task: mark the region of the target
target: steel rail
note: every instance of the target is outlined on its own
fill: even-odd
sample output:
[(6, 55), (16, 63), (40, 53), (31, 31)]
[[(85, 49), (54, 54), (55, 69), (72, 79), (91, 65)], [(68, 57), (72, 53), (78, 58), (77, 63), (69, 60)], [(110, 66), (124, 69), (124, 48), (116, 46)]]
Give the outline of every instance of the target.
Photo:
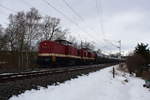
[(102, 68), (107, 67), (111, 65), (115, 65), (113, 64), (101, 64), (97, 65), (91, 65), (81, 66), (67, 67), (51, 69), (38, 71), (24, 72), (17, 73), (5, 75), (0, 75), (0, 83), (2, 83), (12, 81), (23, 80), (25, 79), (37, 77), (49, 75), (62, 73), (75, 71), (82, 70), (97, 68)]

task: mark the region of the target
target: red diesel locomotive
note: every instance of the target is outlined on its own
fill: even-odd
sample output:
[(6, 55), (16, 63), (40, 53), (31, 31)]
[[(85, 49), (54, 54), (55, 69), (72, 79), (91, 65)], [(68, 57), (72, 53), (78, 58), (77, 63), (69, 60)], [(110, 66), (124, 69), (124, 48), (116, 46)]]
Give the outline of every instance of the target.
[(39, 45), (38, 62), (39, 65), (44, 66), (62, 65), (69, 65), (86, 64), (91, 64), (95, 62), (96, 58), (96, 54), (87, 50), (82, 48), (83, 49), (78, 49), (72, 46), (71, 47), (71, 43), (67, 41), (63, 40), (58, 40), (54, 41), (44, 40), (46, 41), (42, 41)]

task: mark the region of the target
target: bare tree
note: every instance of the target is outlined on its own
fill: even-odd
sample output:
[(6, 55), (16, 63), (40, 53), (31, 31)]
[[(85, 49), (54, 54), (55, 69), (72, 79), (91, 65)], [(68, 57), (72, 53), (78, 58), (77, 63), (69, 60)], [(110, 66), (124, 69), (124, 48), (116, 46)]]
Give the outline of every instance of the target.
[(32, 53), (30, 52), (32, 52), (34, 47), (36, 46), (36, 41), (37, 43), (38, 39), (42, 34), (40, 32), (40, 21), (42, 18), (40, 14), (37, 9), (33, 8), (31, 8), (30, 11), (29, 10), (26, 14), (26, 39), (25, 43), (26, 42), (25, 46), (26, 50), (25, 49), (26, 55), (26, 60), (27, 58), (26, 66), (29, 66), (31, 60), (30, 57)]
[(77, 41), (77, 39), (71, 35), (69, 35), (68, 40), (68, 41), (72, 43), (72, 46), (78, 48), (78, 49), (81, 48), (81, 47)]
[(99, 50), (96, 50), (96, 54), (100, 55), (98, 56), (103, 56), (102, 50), (101, 49), (97, 49)]
[(18, 12), (17, 15), (12, 15), (12, 13), (9, 17), (9, 22), (10, 22), (7, 28), (6, 29), (6, 34), (7, 34), (9, 38), (9, 42), (11, 47), (11, 50), (14, 51), (22, 52), (24, 48), (23, 48), (25, 37), (25, 13), (23, 12)]
[(4, 51), (8, 50), (8, 44), (7, 46), (8, 40), (7, 35), (4, 34), (4, 27), (3, 29), (2, 25), (0, 25), (0, 51)]
[(87, 49), (91, 50), (92, 51), (93, 51), (95, 47), (92, 43), (88, 42), (81, 42), (81, 47)]
[(65, 40), (68, 33), (69, 33), (68, 29), (63, 29), (65, 30), (61, 29), (60, 31), (56, 32), (56, 34), (54, 34), (53, 39), (54, 40), (60, 39)]
[(16, 44), (17, 46), (16, 33), (16, 28), (14, 27), (16, 27), (15, 23), (16, 23), (14, 19), (14, 15), (10, 14), (9, 19), (9, 24), (7, 28), (6, 27), (5, 32), (8, 36), (8, 39), (9, 43), (10, 51), (17, 51)]
[(42, 18), (37, 9), (33, 8), (31, 8), (29, 12), (26, 13), (26, 47), (27, 45), (30, 52), (32, 49), (32, 45), (34, 45), (36, 40), (41, 36), (41, 34), (39, 30), (40, 30), (40, 22), (41, 18)]
[(6, 28), (6, 32), (5, 30), (7, 37), (8, 35), (9, 42), (11, 49), (11, 51), (17, 51), (19, 53), (18, 58), (19, 62), (18, 60), (18, 67), (21, 68), (19, 67), (23, 65), (23, 55), (22, 53), (25, 48), (24, 49), (25, 42), (26, 26), (25, 18), (25, 14), (22, 10), (20, 13), (19, 11), (16, 15), (12, 15), (12, 13), (9, 17), (9, 22), (10, 22), (8, 27)]
[(0, 35), (0, 51), (8, 51), (9, 50), (8, 41), (8, 36), (6, 35), (5, 35), (1, 37)]
[(3, 34), (3, 28), (1, 24), (0, 25), (0, 36), (4, 35)]
[[(68, 32), (68, 30), (62, 28), (60, 24), (60, 19), (56, 19), (58, 18), (48, 16), (43, 18), (36, 8), (31, 8), (30, 11), (25, 12), (23, 11), (19, 12), (16, 14), (10, 14), (9, 19), (9, 24), (5, 30), (5, 39), (7, 36), (8, 42), (6, 43), (8, 43), (10, 51), (14, 51), (19, 53), (18, 59), (19, 59), (18, 67), (24, 65), (29, 66), (31, 59), (30, 58), (33, 51), (35, 47), (39, 41), (43, 39), (46, 40), (47, 40), (66, 39), (66, 35)], [(1, 39), (1, 35), (0, 37)]]
[(63, 39), (64, 39), (66, 34), (68, 33), (68, 30), (64, 29), (66, 30), (62, 30), (61, 26), (60, 25), (60, 19), (58, 19), (54, 17), (53, 17), (48, 16), (44, 17), (41, 27), (41, 28), (43, 35), (43, 39), (46, 40), (54, 40), (59, 38), (60, 40), (60, 38)]
[(1, 25), (0, 26), (0, 52), (2, 49), (2, 44), (3, 46), (2, 39), (3, 35), (2, 37), (3, 31), (2, 32), (3, 29)]

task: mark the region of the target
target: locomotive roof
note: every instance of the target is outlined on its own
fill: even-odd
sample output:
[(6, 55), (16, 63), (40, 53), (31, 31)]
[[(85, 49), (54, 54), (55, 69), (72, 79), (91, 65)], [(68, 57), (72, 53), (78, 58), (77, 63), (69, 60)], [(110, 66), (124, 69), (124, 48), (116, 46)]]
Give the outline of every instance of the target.
[(54, 41), (56, 42), (67, 45), (71, 45), (72, 43), (66, 40), (61, 39), (58, 39)]

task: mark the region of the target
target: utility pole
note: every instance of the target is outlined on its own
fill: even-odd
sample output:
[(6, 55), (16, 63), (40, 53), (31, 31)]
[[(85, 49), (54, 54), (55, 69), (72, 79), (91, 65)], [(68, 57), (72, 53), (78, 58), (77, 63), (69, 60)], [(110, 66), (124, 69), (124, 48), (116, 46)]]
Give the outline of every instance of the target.
[(118, 41), (119, 45), (118, 47), (119, 49), (119, 54), (118, 58), (121, 59), (121, 40)]
[[(118, 44), (116, 45), (111, 42), (108, 42), (112, 44), (111, 45), (119, 49), (119, 50), (118, 54), (119, 52), (118, 58), (121, 59), (121, 40), (118, 41), (114, 41)], [(105, 39), (105, 41), (109, 41), (107, 40)]]
[(83, 43), (81, 39), (81, 50), (83, 47)]
[(115, 68), (113, 66), (113, 78), (115, 78)]

